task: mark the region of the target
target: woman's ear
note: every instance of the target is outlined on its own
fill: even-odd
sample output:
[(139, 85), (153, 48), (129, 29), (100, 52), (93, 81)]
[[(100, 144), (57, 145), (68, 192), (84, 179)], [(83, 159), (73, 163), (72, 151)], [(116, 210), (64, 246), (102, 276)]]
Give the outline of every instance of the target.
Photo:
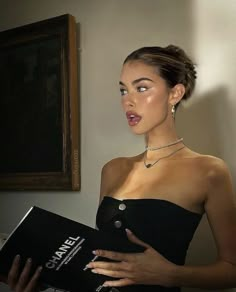
[(184, 85), (180, 83), (181, 84), (176, 84), (171, 90), (170, 98), (169, 102), (173, 105), (177, 104), (183, 97), (185, 93), (185, 87)]

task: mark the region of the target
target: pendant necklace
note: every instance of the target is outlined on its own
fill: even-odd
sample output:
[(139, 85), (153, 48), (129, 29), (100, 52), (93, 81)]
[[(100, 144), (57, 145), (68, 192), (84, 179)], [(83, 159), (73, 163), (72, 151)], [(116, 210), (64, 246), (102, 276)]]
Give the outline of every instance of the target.
[(145, 152), (144, 157), (144, 161), (143, 159), (144, 165), (146, 168), (150, 168), (152, 167), (161, 160), (165, 158), (167, 158), (173, 155), (177, 152), (184, 148), (185, 146), (185, 145), (181, 147), (176, 150), (175, 150), (169, 154), (158, 159), (153, 163), (146, 163), (146, 153), (148, 152)]

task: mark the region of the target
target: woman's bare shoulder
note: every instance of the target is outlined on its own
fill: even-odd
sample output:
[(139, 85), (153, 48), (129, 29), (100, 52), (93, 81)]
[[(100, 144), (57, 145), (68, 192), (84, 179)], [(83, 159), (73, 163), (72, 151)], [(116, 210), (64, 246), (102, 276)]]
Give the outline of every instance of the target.
[(102, 166), (101, 178), (100, 199), (105, 195), (109, 194), (117, 183), (117, 182), (122, 174), (126, 173), (128, 168), (132, 165), (133, 161), (133, 158), (129, 157), (118, 157), (111, 160), (104, 164), (103, 168)]
[(104, 164), (103, 169), (109, 169), (119, 166), (127, 161), (128, 158), (126, 157), (117, 157), (115, 158), (114, 158)]
[(122, 165), (124, 164), (125, 160), (125, 158), (121, 157), (116, 157), (118, 158), (114, 158), (104, 164), (102, 168), (102, 174), (103, 176), (110, 175), (118, 168)]
[(211, 155), (201, 154), (193, 151), (189, 151), (189, 155), (193, 160), (194, 164), (196, 168), (204, 172), (204, 173), (208, 179), (213, 180), (217, 179), (217, 180), (221, 177), (227, 176), (230, 174), (229, 169), (225, 161), (221, 158)]
[(117, 157), (112, 159), (103, 165), (102, 172), (106, 174), (107, 173), (109, 173), (110, 174), (118, 171), (119, 173), (123, 168), (123, 170), (128, 168), (130, 167), (136, 162), (140, 160), (141, 155), (136, 155), (138, 156), (130, 157)]

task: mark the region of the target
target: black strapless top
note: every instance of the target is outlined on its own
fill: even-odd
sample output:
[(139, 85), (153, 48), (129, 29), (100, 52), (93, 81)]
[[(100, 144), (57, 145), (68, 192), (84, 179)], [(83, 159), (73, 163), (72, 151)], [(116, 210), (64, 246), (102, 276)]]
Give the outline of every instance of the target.
[[(169, 201), (158, 199), (131, 199), (119, 200), (105, 195), (97, 211), (96, 222), (98, 229), (108, 231), (111, 233), (118, 233), (122, 236), (126, 236), (125, 228), (129, 229), (140, 239), (150, 245), (170, 261), (179, 265), (184, 265), (186, 255), (190, 242), (201, 219), (202, 215), (188, 210)], [(168, 288), (155, 285), (154, 286), (138, 285), (134, 286), (119, 287), (116, 291), (135, 292), (141, 291), (144, 292), (153, 291), (157, 292), (164, 291), (179, 292), (180, 288), (176, 287), (172, 288)]]

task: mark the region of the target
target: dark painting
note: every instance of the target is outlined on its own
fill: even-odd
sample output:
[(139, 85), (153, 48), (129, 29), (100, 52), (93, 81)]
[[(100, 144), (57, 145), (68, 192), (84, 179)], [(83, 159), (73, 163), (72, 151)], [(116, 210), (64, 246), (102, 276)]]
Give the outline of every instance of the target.
[[(0, 47), (0, 86), (1, 90), (0, 103), (0, 122), (1, 132), (0, 155), (0, 176), (7, 179), (16, 177), (17, 185), (24, 189), (60, 189), (60, 184), (62, 189), (72, 188), (71, 180), (76, 167), (78, 172), (78, 150), (74, 146), (79, 143), (75, 141), (73, 146), (70, 138), (73, 133), (75, 140), (79, 137), (78, 117), (74, 117), (75, 124), (73, 129), (71, 117), (71, 107), (78, 107), (78, 95), (71, 100), (71, 79), (70, 72), (76, 72), (77, 68), (71, 69), (72, 64), (67, 64), (68, 57), (69, 36), (67, 16), (55, 19), (41, 23), (43, 33), (40, 33), (40, 25), (36, 27), (36, 34), (29, 38), (31, 30), (27, 29), (27, 37), (19, 39), (13, 42), (12, 33), (9, 37), (11, 41), (3, 43)], [(41, 175), (40, 184), (37, 187), (37, 180)], [(19, 177), (23, 179), (22, 186), (19, 182)], [(48, 34), (44, 32), (49, 24)], [(3, 188), (10, 188), (3, 182)], [(78, 110), (72, 113), (78, 115)], [(74, 82), (78, 81), (75, 75)], [(36, 178), (31, 180), (33, 174)], [(62, 25), (63, 20), (66, 27)], [(51, 28), (50, 23), (54, 24)], [(74, 169), (71, 167), (75, 164)]]

